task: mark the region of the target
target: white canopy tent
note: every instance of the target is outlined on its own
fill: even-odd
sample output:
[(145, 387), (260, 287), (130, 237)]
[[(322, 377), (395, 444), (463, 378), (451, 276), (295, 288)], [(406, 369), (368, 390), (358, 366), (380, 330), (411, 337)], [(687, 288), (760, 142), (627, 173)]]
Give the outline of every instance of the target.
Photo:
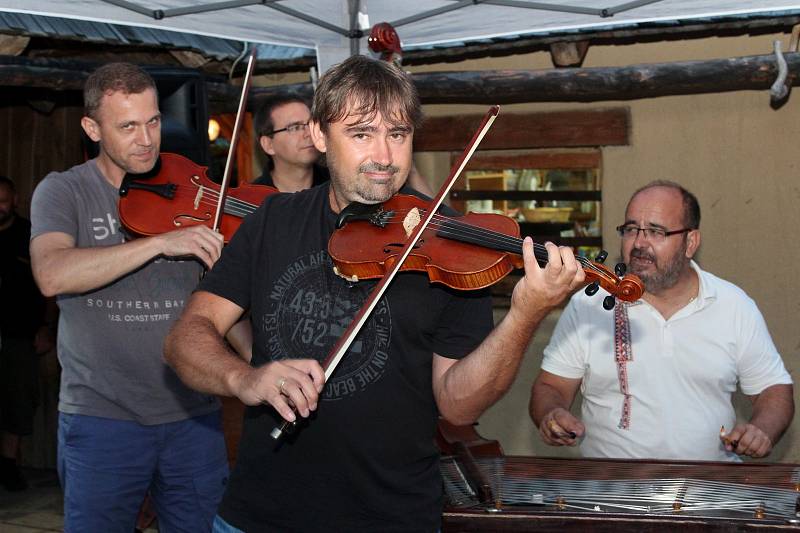
[(610, 29), (647, 23), (676, 24), (696, 20), (713, 20), (731, 17), (776, 16), (800, 13), (800, 0), (775, 0), (765, 1), (743, 0), (481, 0), (0, 0), (0, 10), (154, 28), (232, 39), (240, 41), (311, 48), (316, 51), (320, 71), (350, 55), (366, 50), (366, 37), (372, 24), (387, 21), (396, 28), (404, 47), (438, 45), (496, 37), (529, 36), (545, 33)]

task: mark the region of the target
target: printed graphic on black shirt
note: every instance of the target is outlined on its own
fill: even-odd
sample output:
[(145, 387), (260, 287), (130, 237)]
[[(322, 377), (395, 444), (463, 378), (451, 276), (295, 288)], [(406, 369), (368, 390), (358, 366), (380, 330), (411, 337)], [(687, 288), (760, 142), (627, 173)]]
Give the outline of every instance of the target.
[[(330, 349), (345, 331), (373, 287), (374, 283), (349, 284), (335, 275), (327, 252), (319, 251), (300, 258), (290, 264), (276, 280), (268, 297), (267, 311), (262, 320), (262, 327), (268, 339), (267, 353), (272, 360), (291, 358), (313, 358), (321, 362), (326, 358)], [(379, 381), (384, 374), (388, 360), (388, 348), (391, 335), (390, 311), (387, 302), (382, 299), (329, 380), (323, 392), (323, 400), (338, 400), (360, 392)]]

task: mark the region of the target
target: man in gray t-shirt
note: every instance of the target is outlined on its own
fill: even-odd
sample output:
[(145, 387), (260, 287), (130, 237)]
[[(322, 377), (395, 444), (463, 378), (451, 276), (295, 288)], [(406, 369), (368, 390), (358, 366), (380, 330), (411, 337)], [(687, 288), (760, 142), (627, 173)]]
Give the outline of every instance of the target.
[(32, 203), (31, 262), (36, 280), (44, 295), (57, 295), (60, 309), (58, 355), (63, 369), (59, 402), (58, 469), (65, 495), (65, 531), (133, 531), (138, 509), (148, 489), (153, 497), (161, 526), (168, 530), (209, 531), (228, 472), (217, 399), (188, 389), (162, 359), (163, 340), (198, 280), (203, 264), (210, 268), (220, 256), (222, 236), (201, 225), (151, 237), (129, 240), (119, 222), (117, 193), (125, 174), (151, 171), (159, 156), (161, 118), (154, 81), (144, 71), (130, 64), (114, 63), (101, 67), (90, 76), (84, 89), (85, 115), (80, 123), (91, 140), (99, 142), (99, 157), (65, 171), (48, 175), (35, 191)]

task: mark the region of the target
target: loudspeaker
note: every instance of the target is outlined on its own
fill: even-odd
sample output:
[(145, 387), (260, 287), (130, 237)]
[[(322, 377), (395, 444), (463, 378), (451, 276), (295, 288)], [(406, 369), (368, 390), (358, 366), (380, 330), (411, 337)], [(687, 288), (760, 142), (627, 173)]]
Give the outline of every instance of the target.
[[(201, 72), (195, 70), (163, 67), (143, 67), (153, 78), (157, 87), (159, 98), (159, 107), (162, 114), (161, 141), (161, 152), (170, 152), (182, 155), (203, 166), (208, 166), (210, 158), (209, 153), (207, 96), (204, 77)], [(95, 158), (99, 151), (98, 146), (83, 133), (84, 144), (88, 158)]]
[(155, 80), (159, 94), (159, 104), (162, 115), (162, 132), (161, 151), (180, 154), (201, 165), (209, 166), (209, 150), (207, 96), (205, 81), (201, 72), (189, 69), (145, 68)]

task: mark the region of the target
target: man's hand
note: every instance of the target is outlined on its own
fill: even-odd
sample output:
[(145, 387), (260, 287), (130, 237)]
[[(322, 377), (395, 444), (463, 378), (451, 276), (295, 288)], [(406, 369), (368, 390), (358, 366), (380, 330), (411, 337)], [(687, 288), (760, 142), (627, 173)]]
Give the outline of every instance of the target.
[(575, 446), (579, 438), (583, 436), (585, 432), (585, 426), (574, 416), (570, 412), (563, 408), (558, 407), (548, 412), (542, 419), (539, 425), (539, 432), (544, 442), (553, 446)]
[(726, 451), (732, 451), (739, 455), (744, 455), (756, 458), (766, 457), (772, 450), (773, 443), (771, 439), (766, 433), (756, 426), (750, 423), (741, 423), (736, 425), (730, 433), (724, 434), (720, 434), (720, 438), (724, 444)]
[(549, 310), (557, 306), (573, 291), (582, 285), (585, 279), (585, 273), (578, 263), (572, 250), (567, 247), (559, 247), (549, 242), (545, 244), (548, 258), (548, 262), (544, 267), (540, 267), (534, 255), (534, 245), (530, 237), (526, 237), (523, 243), (523, 257), (525, 274), (515, 286), (512, 296), (512, 306), (517, 306), (521, 309), (535, 309), (540, 308)]
[(233, 389), (240, 400), (247, 405), (270, 404), (287, 421), (294, 422), (296, 418), (295, 411), (305, 418), (309, 416), (311, 411), (316, 410), (319, 396), (325, 383), (324, 371), (316, 360), (306, 359), (289, 359), (272, 362), (258, 368), (248, 368), (246, 372), (239, 375)]
[(223, 236), (203, 225), (199, 225), (173, 231), (152, 237), (157, 240), (161, 254), (168, 257), (194, 256), (199, 259), (210, 269), (220, 256), (224, 242)]

